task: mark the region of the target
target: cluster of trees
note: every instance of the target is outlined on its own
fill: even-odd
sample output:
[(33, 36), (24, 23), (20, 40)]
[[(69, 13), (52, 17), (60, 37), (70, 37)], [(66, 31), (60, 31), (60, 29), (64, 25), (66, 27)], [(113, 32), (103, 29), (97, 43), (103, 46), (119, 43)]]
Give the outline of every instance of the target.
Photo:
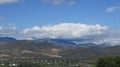
[(110, 57), (112, 56), (108, 56), (106, 57), (102, 57), (97, 60), (96, 67), (120, 67), (120, 56), (116, 56)]

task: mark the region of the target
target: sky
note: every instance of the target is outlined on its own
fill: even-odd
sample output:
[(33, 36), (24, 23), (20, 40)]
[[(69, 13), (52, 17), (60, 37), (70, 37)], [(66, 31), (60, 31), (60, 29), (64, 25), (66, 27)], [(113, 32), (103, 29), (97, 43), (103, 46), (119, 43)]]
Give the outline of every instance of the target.
[(32, 27), (38, 25), (36, 26), (52, 25), (62, 23), (75, 23), (92, 24), (98, 24), (110, 27), (111, 28), (120, 28), (120, 9), (120, 0), (86, 0), (0, 0), (0, 25), (5, 26), (14, 25), (21, 29), (27, 28), (28, 27)]
[(55, 39), (59, 39), (57, 38), (64, 39), (82, 39), (86, 41), (84, 42), (92, 42), (96, 44), (100, 44), (104, 43), (113, 45), (117, 45), (120, 44), (120, 0), (76, 0), (0, 0), (0, 37), (13, 37), (19, 39), (27, 39), (29, 40), (46, 38)]

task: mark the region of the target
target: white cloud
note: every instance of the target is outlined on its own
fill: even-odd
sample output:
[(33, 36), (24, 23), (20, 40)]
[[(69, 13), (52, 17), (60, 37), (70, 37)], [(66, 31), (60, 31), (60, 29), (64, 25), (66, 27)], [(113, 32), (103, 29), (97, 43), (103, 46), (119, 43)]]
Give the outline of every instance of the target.
[(73, 5), (77, 2), (74, 0), (42, 0), (43, 2), (51, 4), (57, 6), (62, 5), (67, 6), (65, 5), (71, 6), (69, 5)]
[(15, 37), (19, 34), (20, 34), (19, 30), (15, 27), (6, 27), (0, 26), (0, 37)]
[(22, 1), (20, 0), (0, 0), (0, 4), (4, 4), (11, 3), (16, 3)]
[(107, 12), (114, 12), (120, 10), (120, 5), (116, 6), (113, 6), (106, 9)]
[(120, 30), (114, 30), (110, 29), (104, 32), (104, 36), (103, 36), (100, 38), (101, 37), (97, 38), (97, 40), (93, 42), (96, 44), (101, 44), (114, 45), (120, 45)]
[(32, 28), (28, 28), (23, 31), (24, 35), (25, 35), (32, 38), (57, 38), (68, 39), (81, 38), (85, 36), (88, 36), (99, 35), (103, 33), (102, 31), (107, 29), (107, 27), (101, 26), (97, 24), (98, 25), (91, 25), (83, 24), (77, 23), (79, 24), (75, 23), (77, 24), (73, 23), (60, 23), (60, 24), (48, 26), (44, 26), (42, 27), (36, 26)]

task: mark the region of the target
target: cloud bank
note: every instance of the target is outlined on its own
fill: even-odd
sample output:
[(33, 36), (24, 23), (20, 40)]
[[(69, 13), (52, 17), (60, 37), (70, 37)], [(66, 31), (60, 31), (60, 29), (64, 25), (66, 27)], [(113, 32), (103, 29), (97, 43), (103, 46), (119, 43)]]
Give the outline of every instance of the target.
[(73, 23), (59, 23), (61, 24), (47, 26), (39, 27), (40, 26), (35, 26), (32, 28), (28, 28), (24, 30), (23, 29), (23, 33), (29, 37), (34, 38), (50, 38), (54, 39), (58, 38), (65, 39), (72, 39), (81, 38), (85, 36), (88, 36), (99, 35), (103, 33), (102, 31), (108, 28), (106, 28), (106, 27), (98, 25), (97, 23), (97, 25), (93, 25), (81, 24), (77, 23), (79, 24), (75, 23), (77, 24)]
[(61, 24), (51, 25), (45, 26), (39, 27), (41, 26), (35, 26), (31, 28), (27, 28), (22, 30), (18, 29), (17, 28), (13, 26), (14, 27), (6, 27), (0, 26), (0, 37), (14, 37), (18, 39), (29, 39), (27, 40), (34, 39), (47, 39), (45, 38), (52, 39), (71, 39), (76, 43), (87, 43), (102, 44), (116, 45), (120, 45), (120, 30), (114, 30), (107, 28), (109, 27), (98, 25), (100, 24), (92, 25), (85, 24), (75, 23), (59, 23)]
[(45, 3), (46, 3), (57, 6), (63, 5), (66, 6), (74, 5), (76, 2), (75, 0), (41, 0)]

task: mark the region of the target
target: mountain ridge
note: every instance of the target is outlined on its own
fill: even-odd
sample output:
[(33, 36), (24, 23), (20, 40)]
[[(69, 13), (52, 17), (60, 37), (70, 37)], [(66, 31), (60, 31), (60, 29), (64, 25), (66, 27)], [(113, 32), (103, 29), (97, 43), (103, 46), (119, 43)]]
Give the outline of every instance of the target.
[(120, 45), (114, 46), (102, 47), (96, 46), (96, 45), (91, 43), (87, 44), (81, 44), (86, 46), (82, 46), (82, 47), (77, 45), (71, 46), (65, 46), (54, 42), (43, 40), (37, 40), (39, 41), (33, 40), (16, 40), (14, 41), (11, 42), (11, 41), (8, 43), (3, 44), (5, 45), (0, 45), (0, 58), (6, 57), (17, 58), (33, 58), (48, 57), (60, 57), (65, 58), (63, 57), (70, 58), (97, 58), (103, 56), (119, 55), (120, 55), (119, 49), (120, 51)]

